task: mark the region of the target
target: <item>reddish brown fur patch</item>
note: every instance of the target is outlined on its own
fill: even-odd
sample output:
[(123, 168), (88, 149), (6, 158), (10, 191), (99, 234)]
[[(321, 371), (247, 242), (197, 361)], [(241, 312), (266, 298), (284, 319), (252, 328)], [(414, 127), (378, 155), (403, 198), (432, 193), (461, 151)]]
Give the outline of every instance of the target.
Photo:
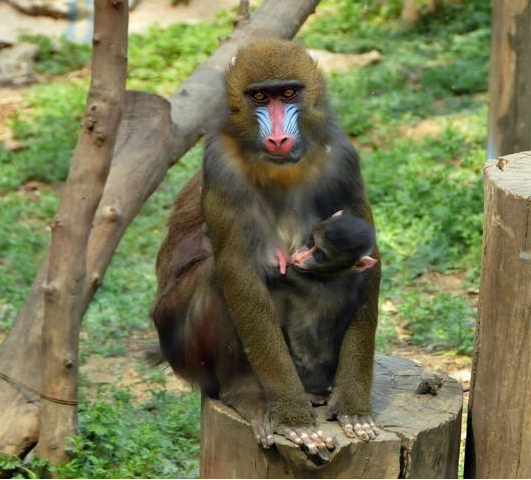
[(192, 325), (187, 337), (185, 345), (185, 367), (187, 371), (203, 370), (207, 371), (212, 370), (217, 349), (217, 336), (216, 327), (219, 323), (218, 319), (219, 313), (219, 304), (208, 299), (203, 306), (201, 317), (197, 323)]

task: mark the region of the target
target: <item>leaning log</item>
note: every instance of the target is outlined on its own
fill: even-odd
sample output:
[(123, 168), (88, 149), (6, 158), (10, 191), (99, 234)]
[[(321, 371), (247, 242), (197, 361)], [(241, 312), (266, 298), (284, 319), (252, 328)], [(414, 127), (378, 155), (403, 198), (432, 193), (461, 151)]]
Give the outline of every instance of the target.
[(375, 360), (375, 374), (372, 395), (374, 417), (380, 431), (376, 440), (368, 442), (345, 437), (337, 422), (328, 422), (325, 417), (324, 407), (318, 408), (319, 428), (335, 438), (339, 445), (328, 464), (319, 467), (309, 462), (298, 446), (277, 435), (277, 446), (270, 450), (264, 450), (258, 446), (247, 423), (233, 410), (214, 400), (204, 398), (202, 408), (200, 471), (201, 478), (457, 478), (461, 424), (462, 388), (456, 381), (446, 376), (435, 377), (424, 372), (419, 365), (411, 361), (377, 354)]
[(472, 372), (465, 465), (465, 478), (531, 478), (531, 244), (531, 152), (524, 152), (489, 161), (485, 168), (485, 210), (482, 270), (476, 343)]

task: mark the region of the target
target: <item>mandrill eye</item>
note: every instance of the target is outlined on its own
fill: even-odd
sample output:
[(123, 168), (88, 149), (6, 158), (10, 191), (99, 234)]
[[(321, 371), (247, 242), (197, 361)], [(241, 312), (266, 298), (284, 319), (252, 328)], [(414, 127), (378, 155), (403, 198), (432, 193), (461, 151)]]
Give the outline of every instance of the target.
[(296, 95), (296, 90), (292, 88), (287, 88), (289, 89), (284, 90), (282, 96), (286, 99), (291, 99), (295, 97)]
[(252, 94), (252, 99), (257, 103), (263, 103), (267, 100), (267, 96), (262, 92), (259, 91)]

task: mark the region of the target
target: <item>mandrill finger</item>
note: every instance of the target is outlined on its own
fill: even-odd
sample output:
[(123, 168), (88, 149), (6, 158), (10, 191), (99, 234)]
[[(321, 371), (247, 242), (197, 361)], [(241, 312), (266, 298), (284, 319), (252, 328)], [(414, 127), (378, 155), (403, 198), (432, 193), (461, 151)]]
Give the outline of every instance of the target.
[(362, 425), (364, 431), (369, 438), (371, 440), (375, 439), (378, 434), (377, 428), (375, 423), (370, 415), (365, 415), (361, 416), (355, 416)]
[(312, 432), (311, 434), (310, 432), (310, 437), (315, 443), (318, 448), (326, 448), (326, 445), (324, 441), (318, 433), (314, 432)]
[(373, 429), (368, 421), (367, 420), (364, 424), (363, 422), (363, 427), (370, 440), (374, 440), (376, 437), (376, 433)]
[(306, 448), (310, 454), (316, 454), (318, 450), (315, 442), (311, 437), (308, 431), (307, 431), (303, 429), (298, 429), (297, 432), (298, 436), (301, 438), (302, 442), (302, 446)]
[(327, 463), (330, 459), (330, 455), (327, 447), (325, 443), (321, 437), (315, 432), (310, 429), (303, 429), (305, 430), (298, 435), (303, 439), (304, 443), (302, 446), (303, 449), (307, 449), (309, 455), (316, 464), (322, 464)]
[(260, 426), (260, 431), (259, 429), (260, 435), (260, 443), (262, 447), (267, 449), (268, 448), (270, 447), (265, 429), (263, 426)]
[(267, 420), (264, 424), (265, 437), (268, 447), (268, 448), (273, 446), (274, 445), (274, 441), (273, 432), (271, 426), (271, 425)]
[(274, 439), (273, 434), (267, 434), (266, 436), (267, 448), (269, 448), (273, 446), (274, 444)]
[(358, 422), (354, 424), (354, 430), (355, 434), (363, 440), (366, 441), (370, 439), (370, 438), (364, 427), (365, 426)]
[(361, 427), (364, 433), (368, 440), (371, 440), (375, 438), (375, 436), (371, 429), (369, 424), (367, 423), (362, 423)]
[(376, 436), (380, 433), (376, 430), (377, 428), (377, 427), (375, 423), (371, 417), (369, 417), (368, 420), (368, 422), (370, 426), (373, 431), (373, 432)]
[(295, 430), (286, 428), (282, 428), (276, 432), (280, 435), (284, 436), (284, 437), (298, 445), (302, 445), (303, 441), (299, 436)]
[(252, 420), (250, 423), (251, 429), (254, 436), (257, 442), (257, 443), (261, 444), (260, 425), (258, 421)]
[(344, 432), (346, 436), (352, 438), (356, 436), (356, 434), (354, 430), (354, 426), (350, 423), (346, 423), (342, 425)]
[(323, 431), (320, 430), (316, 432), (317, 434), (324, 443), (328, 450), (333, 451), (337, 446), (336, 440), (333, 438), (324, 434)]

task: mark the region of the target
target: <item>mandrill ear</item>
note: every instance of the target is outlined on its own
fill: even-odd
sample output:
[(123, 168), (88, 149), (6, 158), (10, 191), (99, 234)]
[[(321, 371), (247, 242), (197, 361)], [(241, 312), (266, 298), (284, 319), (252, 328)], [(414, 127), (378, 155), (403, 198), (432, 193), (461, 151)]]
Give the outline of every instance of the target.
[(368, 256), (363, 256), (358, 263), (357, 262), (353, 268), (356, 271), (361, 272), (365, 270), (373, 267), (377, 262), (377, 260), (372, 257)]
[(307, 49), (306, 51), (311, 60), (315, 63), (317, 61), (315, 53), (311, 50)]
[(229, 64), (229, 69), (231, 70), (235, 67), (236, 63), (236, 56), (233, 56), (230, 61)]

